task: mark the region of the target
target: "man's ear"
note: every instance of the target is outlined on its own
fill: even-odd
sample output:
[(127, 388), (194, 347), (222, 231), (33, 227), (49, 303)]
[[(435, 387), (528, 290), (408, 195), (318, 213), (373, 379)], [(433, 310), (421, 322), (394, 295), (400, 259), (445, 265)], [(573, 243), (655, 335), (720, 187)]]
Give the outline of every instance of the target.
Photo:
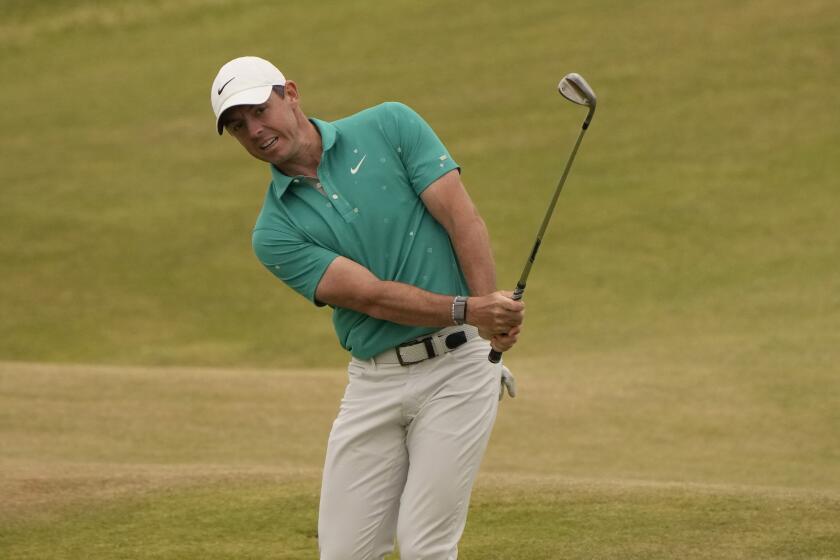
[(294, 81), (287, 80), (284, 86), (284, 93), (287, 98), (291, 101), (299, 102), (300, 96), (297, 85)]

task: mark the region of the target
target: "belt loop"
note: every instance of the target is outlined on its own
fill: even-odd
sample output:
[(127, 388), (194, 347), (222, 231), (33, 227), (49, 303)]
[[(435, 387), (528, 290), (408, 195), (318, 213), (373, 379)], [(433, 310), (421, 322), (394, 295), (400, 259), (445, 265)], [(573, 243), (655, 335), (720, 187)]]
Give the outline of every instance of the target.
[(437, 347), (434, 343), (436, 338), (433, 334), (431, 336), (424, 338), (423, 341), (424, 346), (427, 353), (427, 359), (430, 359), (436, 357), (440, 354)]

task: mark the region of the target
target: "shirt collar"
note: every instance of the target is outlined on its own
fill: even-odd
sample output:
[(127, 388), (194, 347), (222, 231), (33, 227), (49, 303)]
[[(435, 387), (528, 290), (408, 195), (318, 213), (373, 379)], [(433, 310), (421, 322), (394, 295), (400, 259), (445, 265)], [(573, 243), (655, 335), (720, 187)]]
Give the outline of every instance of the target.
[[(331, 149), (335, 143), (338, 132), (336, 127), (331, 123), (314, 118), (308, 119), (316, 128), (321, 136), (322, 146), (322, 151), (321, 164), (323, 164), (327, 151)], [(286, 175), (279, 170), (276, 166), (270, 164), (270, 169), (276, 197), (281, 198), (291, 182), (295, 178)]]

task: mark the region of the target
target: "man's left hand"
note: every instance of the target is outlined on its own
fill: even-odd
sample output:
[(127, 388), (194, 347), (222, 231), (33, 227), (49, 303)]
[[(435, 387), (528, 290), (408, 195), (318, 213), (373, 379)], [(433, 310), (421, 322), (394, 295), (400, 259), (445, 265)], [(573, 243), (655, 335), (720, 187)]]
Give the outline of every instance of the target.
[(489, 337), (485, 333), (480, 330), (480, 335), (484, 338), (489, 338), (492, 348), (503, 353), (511, 349), (517, 341), (519, 335), (521, 331), (521, 326), (517, 326), (510, 329), (508, 333), (494, 335)]

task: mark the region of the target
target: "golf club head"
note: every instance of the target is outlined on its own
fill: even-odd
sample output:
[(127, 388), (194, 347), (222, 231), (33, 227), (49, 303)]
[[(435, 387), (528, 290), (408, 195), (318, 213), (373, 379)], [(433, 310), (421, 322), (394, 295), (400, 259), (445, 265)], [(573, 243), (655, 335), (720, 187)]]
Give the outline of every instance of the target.
[(570, 73), (563, 77), (558, 85), (558, 90), (561, 95), (573, 103), (589, 107), (589, 113), (583, 127), (588, 128), (589, 123), (594, 113), (597, 99), (593, 90), (581, 75), (575, 73)]
[(567, 99), (577, 104), (583, 105), (591, 107), (596, 105), (596, 98), (595, 93), (583, 77), (576, 73), (570, 73), (561, 80), (558, 86), (558, 91)]

